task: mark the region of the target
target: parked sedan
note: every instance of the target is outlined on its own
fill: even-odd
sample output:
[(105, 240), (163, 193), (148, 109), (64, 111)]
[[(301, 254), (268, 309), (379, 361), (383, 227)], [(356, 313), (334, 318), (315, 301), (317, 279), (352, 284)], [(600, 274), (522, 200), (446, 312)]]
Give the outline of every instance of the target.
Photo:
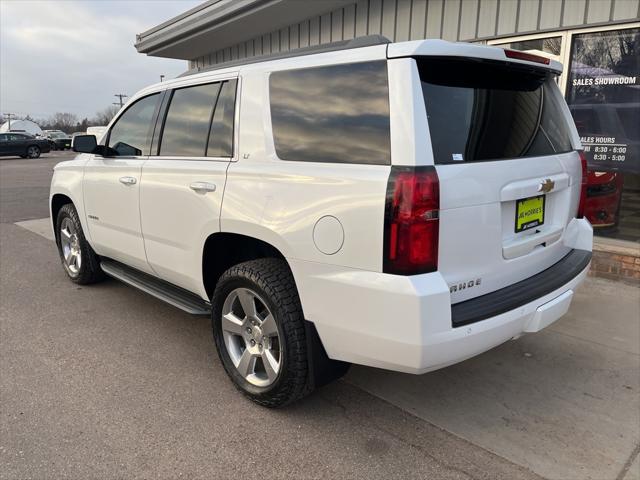
[(19, 133), (12, 132), (8, 133), (0, 133), (0, 156), (19, 156), (23, 158), (38, 158), (41, 153), (46, 153), (50, 151), (50, 147), (49, 140), (35, 137), (25, 133)]

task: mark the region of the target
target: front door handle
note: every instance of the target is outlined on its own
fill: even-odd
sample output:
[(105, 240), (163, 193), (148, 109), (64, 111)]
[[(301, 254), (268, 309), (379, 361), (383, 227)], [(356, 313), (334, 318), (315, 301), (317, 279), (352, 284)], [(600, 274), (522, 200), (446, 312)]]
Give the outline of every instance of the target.
[(119, 178), (120, 183), (124, 184), (125, 185), (133, 185), (137, 183), (137, 179), (134, 177), (128, 176), (124, 176)]
[(213, 192), (216, 190), (216, 185), (212, 183), (208, 182), (194, 182), (190, 184), (190, 189), (198, 193), (202, 193)]

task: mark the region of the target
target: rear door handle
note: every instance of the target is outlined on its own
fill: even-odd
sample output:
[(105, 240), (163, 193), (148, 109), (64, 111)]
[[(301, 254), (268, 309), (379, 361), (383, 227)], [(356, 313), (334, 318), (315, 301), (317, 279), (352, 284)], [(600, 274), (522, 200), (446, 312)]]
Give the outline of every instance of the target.
[(216, 185), (212, 183), (208, 182), (194, 182), (190, 184), (190, 188), (194, 191), (198, 193), (202, 193), (213, 192), (216, 190)]
[(124, 176), (119, 178), (120, 183), (124, 184), (125, 185), (133, 185), (137, 183), (137, 179), (134, 177), (128, 176)]

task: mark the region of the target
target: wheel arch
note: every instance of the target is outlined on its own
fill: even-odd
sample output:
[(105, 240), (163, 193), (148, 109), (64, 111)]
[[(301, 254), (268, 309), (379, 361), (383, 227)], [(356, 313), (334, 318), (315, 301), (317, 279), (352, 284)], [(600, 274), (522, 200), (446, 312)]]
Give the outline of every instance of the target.
[(56, 193), (51, 196), (50, 205), (50, 218), (52, 223), (52, 227), (56, 241), (57, 243), (58, 239), (56, 228), (57, 218), (61, 208), (67, 204), (74, 204), (73, 200), (67, 195), (62, 193)]
[[(61, 208), (67, 204), (72, 204), (76, 210), (86, 239), (91, 244), (91, 239), (85, 215), (84, 207), (81, 200), (69, 189), (65, 188), (65, 184), (60, 184), (54, 183), (55, 188), (51, 189), (49, 204), (51, 225), (54, 233), (54, 237), (57, 241), (56, 225), (57, 217)], [(57, 174), (58, 173), (54, 173), (54, 181)]]
[(218, 280), (225, 271), (232, 266), (247, 261), (262, 258), (280, 258), (289, 264), (280, 249), (268, 242), (252, 236), (231, 232), (217, 232), (208, 236), (204, 243), (202, 254), (202, 273), (203, 285), (208, 297), (211, 298)]

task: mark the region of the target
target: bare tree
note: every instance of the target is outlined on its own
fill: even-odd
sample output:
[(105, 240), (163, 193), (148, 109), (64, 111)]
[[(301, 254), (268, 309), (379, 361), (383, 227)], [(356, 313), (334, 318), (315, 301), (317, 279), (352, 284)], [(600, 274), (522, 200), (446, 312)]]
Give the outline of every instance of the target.
[(91, 121), (92, 124), (102, 126), (106, 126), (120, 109), (119, 106), (112, 105), (96, 113), (95, 117)]
[(55, 112), (49, 119), (42, 122), (42, 127), (46, 129), (57, 130), (61, 130), (65, 132), (69, 132), (74, 130), (78, 122), (78, 117), (72, 113), (66, 112)]

